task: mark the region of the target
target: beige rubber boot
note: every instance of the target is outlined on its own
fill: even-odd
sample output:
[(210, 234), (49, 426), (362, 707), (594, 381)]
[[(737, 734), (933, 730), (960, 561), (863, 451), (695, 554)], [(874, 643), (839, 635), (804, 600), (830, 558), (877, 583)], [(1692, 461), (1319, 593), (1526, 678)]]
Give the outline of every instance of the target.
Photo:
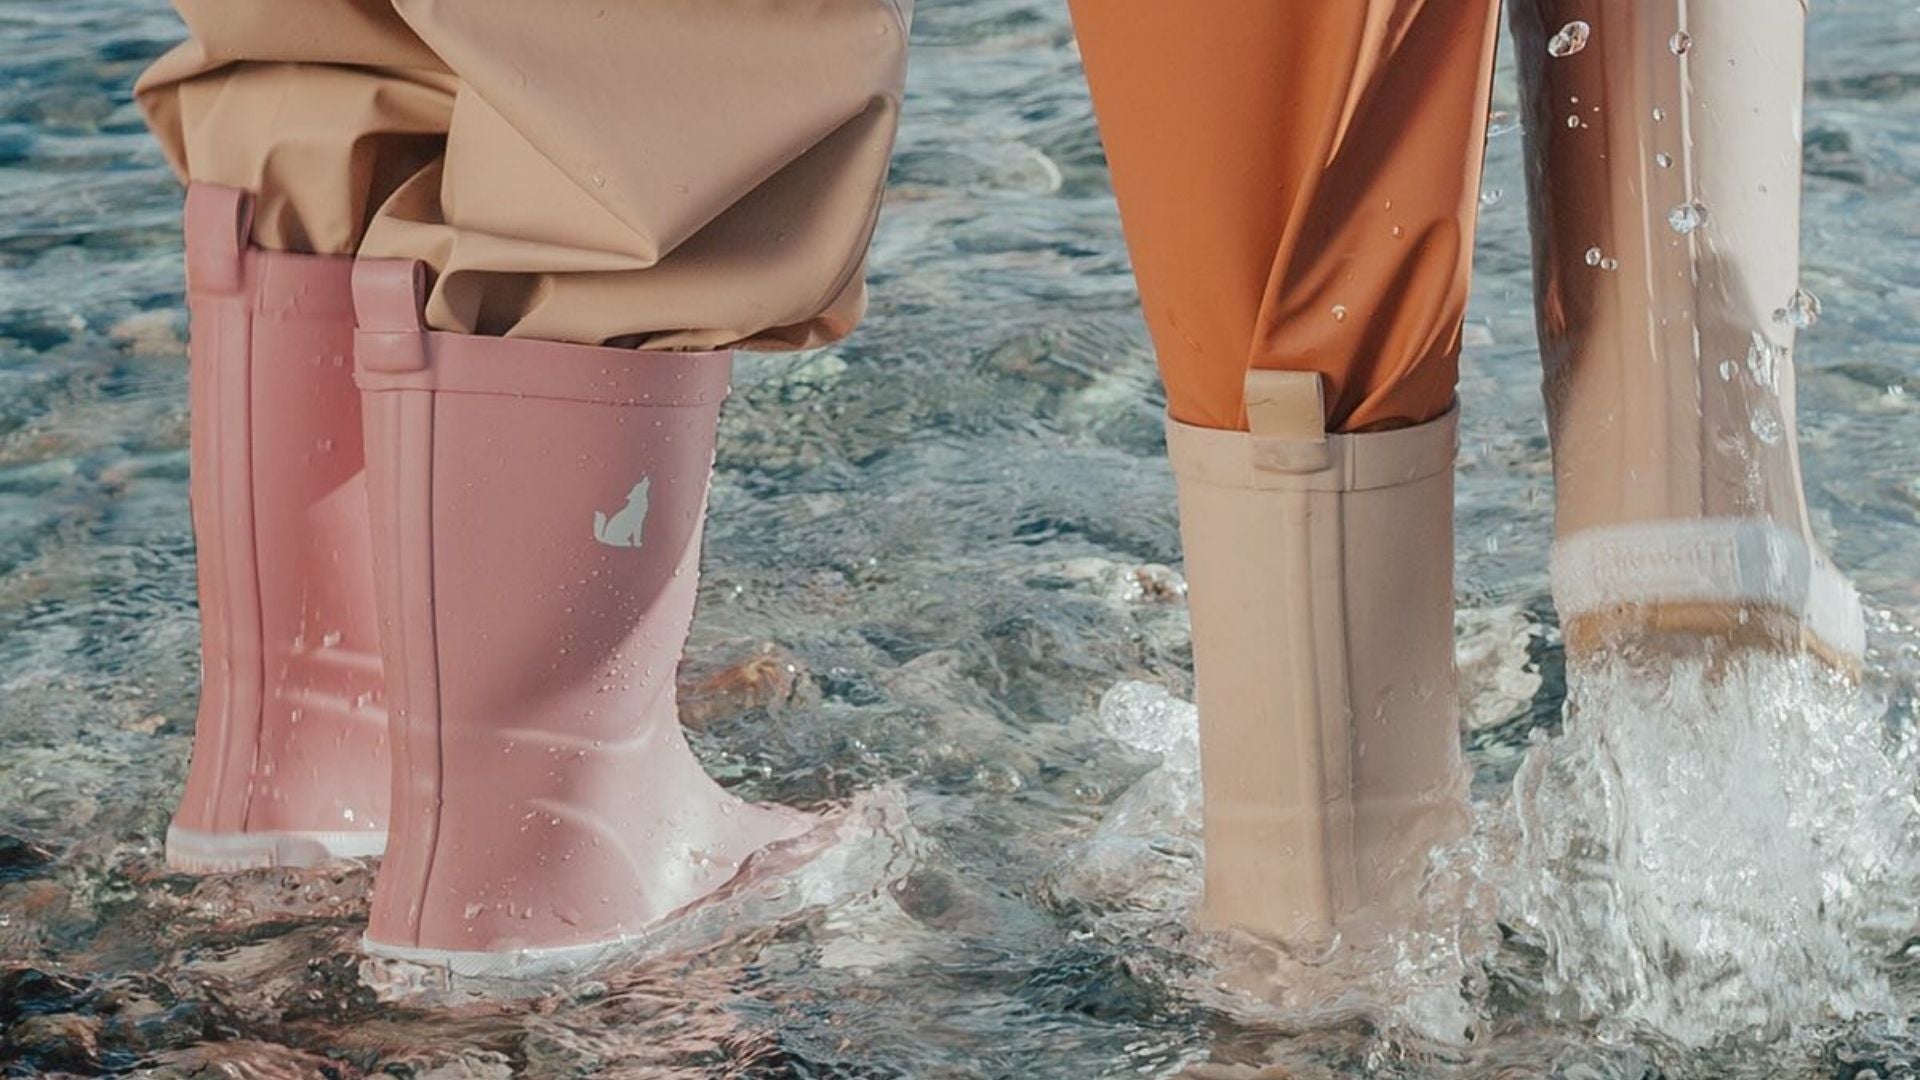
[(1715, 643), (1814, 653), (1842, 671), (1856, 670), (1865, 647), (1861, 607), (1853, 586), (1830, 563), (1812, 536), (1796, 438), (1793, 351), (1796, 329), (1810, 322), (1816, 306), (1799, 285), (1800, 124), (1805, 11), (1790, 0), (1660, 0), (1595, 8), (1572, 0), (1518, 0), (1511, 7), (1525, 96), (1538, 313), (1558, 496), (1553, 588), (1571, 658), (1661, 641), (1663, 649)]
[(1453, 658), (1452, 500), (1457, 411), (1417, 427), (1376, 434), (1327, 435), (1320, 377), (1313, 373), (1255, 371), (1246, 380), (1251, 433), (1199, 428), (1168, 420), (1168, 445), (1177, 480), (1193, 628), (1204, 787), (1205, 891), (1202, 921), (1215, 928), (1239, 928), (1299, 949), (1321, 949), (1365, 925), (1392, 926), (1414, 903), (1431, 846), (1461, 834), (1466, 822)]

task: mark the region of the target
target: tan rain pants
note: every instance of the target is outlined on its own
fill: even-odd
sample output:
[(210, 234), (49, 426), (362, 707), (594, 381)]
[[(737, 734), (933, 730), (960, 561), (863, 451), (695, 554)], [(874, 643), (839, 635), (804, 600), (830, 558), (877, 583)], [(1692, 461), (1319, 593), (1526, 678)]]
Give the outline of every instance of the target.
[(136, 95), (180, 176), (242, 188), (258, 194), (255, 242), (268, 249), (422, 259), (437, 273), (427, 317), (436, 330), (654, 348), (815, 346), (846, 335), (864, 312), (864, 262), (900, 111), (910, 0), (299, 0), (295, 3), (176, 0), (193, 36), (143, 75)]

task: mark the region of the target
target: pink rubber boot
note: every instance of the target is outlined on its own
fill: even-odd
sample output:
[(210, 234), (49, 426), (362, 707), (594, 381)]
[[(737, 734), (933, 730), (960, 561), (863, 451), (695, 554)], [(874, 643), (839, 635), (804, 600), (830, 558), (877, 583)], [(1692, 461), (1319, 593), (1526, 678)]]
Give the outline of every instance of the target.
[(376, 882), (366, 947), (375, 956), (412, 961), (464, 976), (529, 977), (591, 965), (617, 955), (652, 924), (727, 885), (754, 853), (807, 831), (814, 819), (792, 811), (747, 804), (718, 788), (691, 753), (677, 719), (674, 678), (691, 620), (718, 413), (729, 386), (730, 353), (659, 353), (423, 331), (424, 272), (412, 262), (362, 261), (355, 274), (357, 378), (364, 395), (378, 586), (396, 757), (392, 841)]
[(235, 189), (195, 183), (189, 190), (185, 215), (191, 333), (191, 493), (202, 627), (202, 693), (186, 790), (167, 834), (167, 862), (174, 869), (201, 872), (279, 865), (306, 866), (334, 859), (378, 855), (383, 849), (389, 792), (381, 669), (374, 612), (359, 402), (348, 363), (352, 345), (351, 258), (273, 253), (250, 247), (251, 197)]

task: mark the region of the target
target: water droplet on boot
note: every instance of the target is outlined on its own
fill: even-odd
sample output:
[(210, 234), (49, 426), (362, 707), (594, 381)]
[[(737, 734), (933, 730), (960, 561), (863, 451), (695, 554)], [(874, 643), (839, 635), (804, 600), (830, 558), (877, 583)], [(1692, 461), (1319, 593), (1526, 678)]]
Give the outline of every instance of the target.
[(1668, 222), (1673, 231), (1682, 235), (1690, 234), (1702, 226), (1707, 219), (1707, 209), (1698, 202), (1687, 202), (1674, 207), (1668, 215)]
[(1574, 20), (1565, 24), (1548, 42), (1547, 49), (1552, 57), (1562, 58), (1581, 52), (1587, 45), (1591, 34), (1591, 27), (1586, 21)]
[(1773, 315), (1774, 322), (1800, 329), (1806, 329), (1816, 324), (1822, 312), (1822, 305), (1818, 297), (1803, 288), (1797, 288), (1790, 298), (1785, 307), (1776, 310)]
[(1746, 363), (1748, 371), (1758, 385), (1772, 391), (1778, 392), (1778, 369), (1779, 352), (1769, 340), (1757, 331), (1751, 334)]

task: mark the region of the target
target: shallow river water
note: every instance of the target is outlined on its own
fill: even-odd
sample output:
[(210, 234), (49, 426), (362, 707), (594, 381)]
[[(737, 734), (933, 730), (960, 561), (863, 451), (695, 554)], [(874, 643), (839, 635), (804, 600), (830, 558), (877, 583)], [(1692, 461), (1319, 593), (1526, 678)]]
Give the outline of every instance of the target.
[[(0, 693), (0, 1075), (985, 1077), (1210, 1076), (1568, 1077), (1920, 1076), (1920, 835), (1913, 733), (1920, 632), (1920, 11), (1911, 0), (1813, 0), (1804, 281), (1826, 312), (1796, 350), (1810, 494), (1821, 536), (1870, 599), (1872, 657), (1857, 691), (1779, 661), (1719, 672), (1599, 670), (1567, 683), (1545, 585), (1551, 494), (1531, 313), (1512, 65), (1502, 63), (1463, 379), (1459, 632), (1477, 831), (1436, 863), (1428, 918), (1389, 950), (1313, 969), (1194, 934), (1185, 919), (1199, 881), (1190, 664), (1158, 390), (1063, 5), (1053, 0), (922, 0), (906, 122), (873, 263), (874, 312), (855, 338), (818, 355), (745, 358), (723, 433), (700, 613), (683, 681), (697, 748), (716, 773), (748, 795), (810, 807), (856, 803), (872, 826), (863, 846), (806, 893), (824, 902), (747, 909), (718, 940), (693, 932), (658, 959), (530, 1001), (381, 1001), (354, 952), (371, 878), (368, 868), (190, 878), (165, 871), (159, 845), (189, 752), (197, 673), (176, 188), (128, 100), (133, 75), (182, 33), (160, 0), (0, 0)], [(1236, 977), (1264, 965), (1284, 992), (1242, 994)]]

